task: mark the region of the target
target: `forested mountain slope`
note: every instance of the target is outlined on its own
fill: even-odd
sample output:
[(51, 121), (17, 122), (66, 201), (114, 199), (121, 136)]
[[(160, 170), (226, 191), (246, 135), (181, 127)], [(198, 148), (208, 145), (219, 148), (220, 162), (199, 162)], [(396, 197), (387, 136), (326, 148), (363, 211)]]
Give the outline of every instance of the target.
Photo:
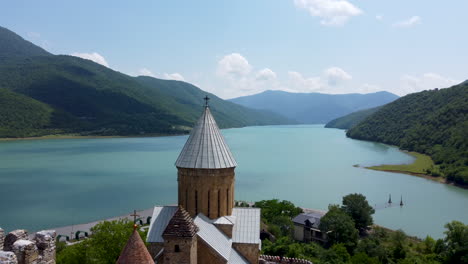
[[(206, 95), (212, 98), (212, 111), (222, 127), (238, 127), (252, 125), (289, 124), (291, 121), (276, 114), (250, 109), (225, 101), (186, 82), (163, 80), (147, 77), (131, 77), (88, 60), (66, 55), (53, 55), (34, 45), (7, 29), (0, 28), (0, 43), (8, 43), (0, 46), (0, 83), (1, 93), (4, 98), (13, 98), (17, 103), (0, 106), (0, 115), (10, 117), (0, 119), (0, 137), (14, 137), (37, 136), (51, 134), (75, 133), (83, 135), (128, 135), (184, 133), (196, 120), (203, 110), (202, 98)], [(37, 120), (30, 117), (38, 115), (42, 116)]]
[(410, 94), (384, 106), (359, 124), (348, 130), (347, 134), (350, 138), (375, 141), (395, 145), (403, 149), (423, 153), (431, 156), (435, 163), (439, 165), (442, 172), (448, 179), (460, 184), (468, 184), (468, 82), (450, 88), (426, 91)]
[(361, 122), (381, 108), (381, 106), (373, 108), (357, 111), (352, 113), (338, 118), (330, 121), (324, 126), (327, 128), (349, 129), (354, 126)]

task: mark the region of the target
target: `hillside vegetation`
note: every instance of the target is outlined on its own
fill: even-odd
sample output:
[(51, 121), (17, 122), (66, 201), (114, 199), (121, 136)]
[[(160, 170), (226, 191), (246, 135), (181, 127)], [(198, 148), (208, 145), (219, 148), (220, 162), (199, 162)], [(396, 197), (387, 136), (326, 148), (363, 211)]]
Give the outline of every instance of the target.
[[(423, 153), (429, 155), (439, 167), (441, 173), (450, 181), (460, 184), (468, 185), (468, 82), (445, 89), (426, 91), (407, 95), (383, 107), (363, 121), (349, 130), (347, 134), (350, 138), (375, 141), (395, 145), (403, 149)], [(430, 168), (428, 173), (432, 173)]]
[(0, 46), (0, 84), (2, 98), (12, 98), (16, 103), (0, 106), (0, 137), (20, 137), (70, 133), (84, 135), (116, 135), (173, 134), (186, 133), (203, 111), (203, 96), (208, 95), (211, 99), (212, 112), (222, 128), (251, 125), (289, 124), (293, 122), (276, 114), (250, 109), (225, 101), (186, 82), (163, 80), (150, 77), (131, 77), (88, 60), (66, 55), (52, 55), (5, 28), (0, 28), (0, 44), (7, 43)]
[(353, 127), (374, 113), (382, 107), (374, 107), (376, 108), (372, 108), (358, 111), (352, 113), (335, 119), (327, 123), (324, 127), (328, 128), (349, 129)]
[(356, 111), (380, 106), (396, 100), (399, 96), (386, 92), (381, 92), (366, 94), (331, 94), (309, 93), (292, 93), (281, 91), (266, 91), (258, 94), (231, 99), (231, 101), (250, 108), (266, 110), (276, 113), (305, 124), (325, 124), (334, 119), (351, 113)]

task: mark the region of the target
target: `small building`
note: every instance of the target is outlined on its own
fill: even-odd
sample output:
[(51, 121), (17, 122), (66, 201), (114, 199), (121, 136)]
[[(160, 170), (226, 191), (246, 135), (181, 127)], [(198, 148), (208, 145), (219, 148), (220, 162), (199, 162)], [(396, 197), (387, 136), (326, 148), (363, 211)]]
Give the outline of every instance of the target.
[(316, 211), (312, 211), (306, 212), (300, 214), (293, 218), (294, 230), (294, 239), (299, 241), (306, 242), (310, 242), (312, 241), (322, 243), (326, 243), (327, 239), (326, 234), (322, 232), (319, 228), (320, 220), (325, 214), (324, 212)]

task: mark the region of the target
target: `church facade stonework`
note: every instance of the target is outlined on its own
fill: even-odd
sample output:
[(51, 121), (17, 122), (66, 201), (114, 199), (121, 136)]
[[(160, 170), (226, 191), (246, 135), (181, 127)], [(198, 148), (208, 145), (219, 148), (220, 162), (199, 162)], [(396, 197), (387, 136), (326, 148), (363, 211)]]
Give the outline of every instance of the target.
[(178, 204), (184, 207), (189, 212), (192, 217), (195, 217), (198, 213), (202, 213), (212, 219), (218, 218), (222, 216), (231, 215), (234, 202), (234, 176), (235, 178), (234, 168), (212, 169), (196, 169), (178, 168), (178, 192), (179, 200)]
[(260, 238), (260, 208), (234, 208), (235, 169), (237, 164), (224, 139), (213, 117), (207, 103), (204, 111), (194, 127), (175, 164), (178, 171), (177, 177), (178, 185), (178, 206), (155, 206), (153, 213), (147, 239), (149, 251), (155, 262), (167, 264), (174, 263), (198, 264), (207, 263), (258, 263), (261, 245)]

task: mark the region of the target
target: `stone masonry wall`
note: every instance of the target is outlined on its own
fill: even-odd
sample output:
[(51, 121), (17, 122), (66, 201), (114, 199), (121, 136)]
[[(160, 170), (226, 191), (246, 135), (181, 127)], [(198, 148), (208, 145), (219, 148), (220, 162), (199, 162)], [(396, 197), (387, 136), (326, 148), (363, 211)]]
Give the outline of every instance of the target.
[(4, 231), (1, 227), (0, 230), (0, 251), (3, 251), (4, 240), (5, 238)]
[[(188, 237), (176, 238), (178, 237), (172, 237), (169, 239), (165, 238), (164, 247), (164, 251), (162, 261), (163, 264), (197, 264), (197, 237), (195, 236), (190, 238)], [(178, 251), (175, 250), (177, 246)], [(201, 262), (204, 263), (209, 263), (207, 262)]]
[(180, 205), (186, 209), (193, 218), (200, 212), (212, 219), (222, 216), (231, 215), (234, 204), (234, 187), (235, 175), (234, 168), (220, 169), (192, 169), (178, 168), (178, 200)]
[(56, 235), (55, 231), (41, 231), (34, 234), (32, 239), (28, 239), (28, 234), (26, 230), (14, 230), (6, 235), (5, 238), (0, 240), (3, 245), (3, 250), (0, 250), (0, 264), (55, 264), (56, 245), (55, 243)]
[(198, 263), (201, 264), (209, 263), (212, 264), (223, 264), (228, 262), (217, 253), (201, 239), (198, 239)]
[(259, 245), (257, 244), (236, 243), (235, 243), (233, 243), (232, 246), (235, 249), (245, 258), (250, 262), (248, 263), (254, 264), (258, 263), (260, 254), (259, 247)]

